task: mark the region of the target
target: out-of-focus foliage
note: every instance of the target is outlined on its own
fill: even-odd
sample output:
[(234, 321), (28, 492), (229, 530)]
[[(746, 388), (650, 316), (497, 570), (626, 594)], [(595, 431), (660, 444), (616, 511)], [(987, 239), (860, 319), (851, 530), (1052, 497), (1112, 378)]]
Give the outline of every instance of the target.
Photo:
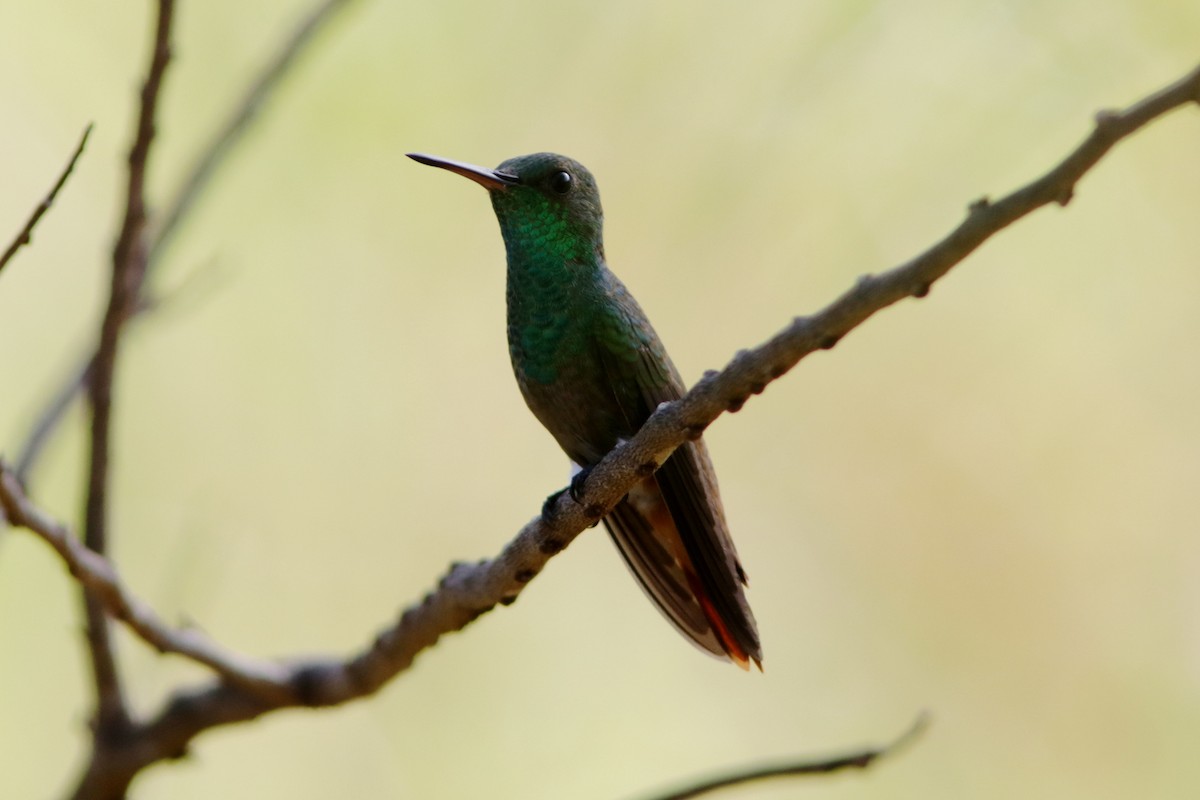
[[(519, 401), (503, 342), (503, 252), (485, 195), (474, 186), (403, 159), (413, 148), (488, 164), (543, 148), (574, 155), (597, 174), (607, 207), (609, 261), (638, 296), (689, 379), (835, 296), (859, 275), (903, 261), (947, 230), (976, 196), (1003, 193), (1047, 168), (1085, 134), (1094, 110), (1135, 100), (1196, 63), (1200, 5), (1183, 2), (945, 4), (929, 2), (611, 3), (392, 3), (363, 1), (302, 65), (176, 243), (156, 283), (165, 291), (198, 269), (212, 276), (192, 297), (130, 331), (118, 380), (114, 551), (130, 584), (172, 619), (194, 620), (222, 642), (257, 655), (350, 651), (430, 585), (450, 560), (489, 556), (567, 479), (564, 459)], [(653, 612), (598, 529), (557, 559), (518, 602), (446, 641), (377, 699), (324, 713), (290, 713), (200, 738), (190, 761), (149, 772), (135, 788), (139, 800), (227, 797), (620, 798), (731, 764), (886, 739), (927, 708), (935, 725), (918, 747), (862, 776), (759, 787), (737, 796), (838, 798), (1187, 797), (1200, 783), (1200, 549), (1193, 495), (1200, 475), (1200, 225), (1200, 114), (1191, 108), (1121, 144), (1064, 209), (1044, 210), (991, 242), (924, 299), (889, 310), (713, 427), (709, 435), (765, 644), (765, 675), (747, 675), (695, 653)], [(147, 44), (149, 5), (45, 1), (0, 9), (0, 231), (15, 231), (55, 177), (87, 120), (97, 123), (90, 147), (55, 208), (0, 280), (0, 449), (12, 455), (43, 398), (92, 334), (103, 302), (121, 169)], [(47, 797), (64, 790), (84, 751), (87, 685), (74, 588), (49, 550), (23, 533), (0, 535), (0, 797)], [(160, 201), (301, 3), (182, 3), (150, 185)], [(75, 413), (48, 453), (33, 487), (40, 502), (73, 524), (80, 504), (83, 416)], [(135, 706), (153, 710), (169, 687), (203, 673), (120, 637)]]

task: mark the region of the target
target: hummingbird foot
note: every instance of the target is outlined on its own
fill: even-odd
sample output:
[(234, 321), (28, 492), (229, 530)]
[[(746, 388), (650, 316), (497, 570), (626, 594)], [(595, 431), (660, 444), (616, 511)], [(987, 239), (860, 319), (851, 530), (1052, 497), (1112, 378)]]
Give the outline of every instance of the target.
[(546, 498), (542, 506), (541, 513), (542, 517), (548, 521), (555, 517), (554, 510), (555, 506), (558, 500), (568, 489), (563, 489), (553, 493)]
[(584, 505), (583, 498), (587, 479), (591, 472), (591, 466), (579, 468), (573, 472), (570, 485), (567, 490), (572, 500), (584, 508), (585, 513), (596, 519), (587, 527), (592, 528), (597, 526), (603, 516), (603, 508), (598, 505)]
[(586, 486), (586, 482), (592, 468), (590, 467), (580, 467), (577, 471), (573, 471), (568, 491), (572, 500), (581, 505), (583, 504), (583, 496)]
[[(581, 505), (580, 497), (576, 496), (574, 488), (575, 483), (573, 480), (572, 487), (555, 492), (547, 497), (543, 503), (541, 511), (541, 516), (548, 522), (552, 522), (555, 516), (555, 507), (559, 499), (564, 493), (569, 494), (574, 502)], [(598, 507), (589, 506), (584, 510), (590, 515), (598, 518), (587, 527), (592, 528), (598, 526), (602, 513)]]

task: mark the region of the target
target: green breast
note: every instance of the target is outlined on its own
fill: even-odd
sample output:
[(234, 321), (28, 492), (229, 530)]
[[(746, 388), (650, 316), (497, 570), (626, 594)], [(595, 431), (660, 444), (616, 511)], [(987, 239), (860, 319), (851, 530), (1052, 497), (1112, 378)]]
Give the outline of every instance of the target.
[(590, 282), (555, 281), (540, 277), (535, 269), (509, 269), (508, 331), (513, 370), (528, 406), (575, 462), (592, 464), (622, 439), (631, 435), (645, 419), (635, 370), (644, 334), (621, 306), (615, 305), (609, 281), (616, 282), (602, 265)]

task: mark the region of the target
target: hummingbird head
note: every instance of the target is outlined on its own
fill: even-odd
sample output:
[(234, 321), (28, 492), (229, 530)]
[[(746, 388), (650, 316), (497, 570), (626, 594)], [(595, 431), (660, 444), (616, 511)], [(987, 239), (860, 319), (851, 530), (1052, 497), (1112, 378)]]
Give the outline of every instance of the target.
[(411, 152), (408, 156), (421, 163), (449, 170), (476, 182), (488, 189), (510, 258), (551, 254), (566, 261), (583, 261), (594, 255), (602, 260), (602, 212), (598, 189), (591, 173), (580, 163), (564, 156), (551, 153), (537, 153), (508, 159), (493, 170), (465, 163)]

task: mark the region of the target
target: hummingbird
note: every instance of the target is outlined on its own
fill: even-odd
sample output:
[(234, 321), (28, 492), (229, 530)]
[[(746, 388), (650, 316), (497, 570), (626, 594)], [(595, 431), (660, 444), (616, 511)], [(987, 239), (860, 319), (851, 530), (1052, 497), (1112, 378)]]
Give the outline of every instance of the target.
[[(525, 403), (573, 463), (572, 496), (576, 497), (588, 470), (618, 444), (634, 435), (659, 404), (681, 398), (686, 386), (639, 304), (606, 264), (602, 235), (603, 213), (593, 174), (578, 162), (558, 154), (539, 153), (511, 158), (493, 169), (414, 152), (410, 159), (464, 176), (487, 189), (502, 233), (507, 259), (507, 336), (513, 370)], [(712, 463), (702, 438), (678, 447), (654, 474), (640, 480), (603, 520), (621, 555), (644, 590), (675, 628), (703, 651), (747, 669), (752, 660), (761, 670), (761, 649), (755, 621), (742, 588), (748, 583), (730, 536)]]

